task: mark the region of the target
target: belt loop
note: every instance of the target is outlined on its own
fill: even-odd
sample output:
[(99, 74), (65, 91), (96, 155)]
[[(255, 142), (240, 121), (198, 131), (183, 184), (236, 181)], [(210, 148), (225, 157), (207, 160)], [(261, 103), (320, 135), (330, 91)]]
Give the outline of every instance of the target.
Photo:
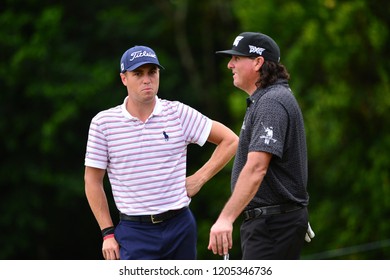
[(254, 217), (257, 217), (263, 214), (263, 209), (259, 208), (255, 208), (254, 211)]

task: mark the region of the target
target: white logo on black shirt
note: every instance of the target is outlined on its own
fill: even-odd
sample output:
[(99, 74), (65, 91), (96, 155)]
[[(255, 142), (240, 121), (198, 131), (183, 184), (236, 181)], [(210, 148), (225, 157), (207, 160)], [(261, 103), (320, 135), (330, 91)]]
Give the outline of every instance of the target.
[(265, 131), (265, 135), (260, 136), (260, 138), (264, 139), (264, 143), (268, 145), (269, 145), (270, 141), (272, 141), (274, 143), (278, 140), (274, 139), (273, 138), (273, 127), (265, 127), (262, 122), (261, 124), (262, 124)]

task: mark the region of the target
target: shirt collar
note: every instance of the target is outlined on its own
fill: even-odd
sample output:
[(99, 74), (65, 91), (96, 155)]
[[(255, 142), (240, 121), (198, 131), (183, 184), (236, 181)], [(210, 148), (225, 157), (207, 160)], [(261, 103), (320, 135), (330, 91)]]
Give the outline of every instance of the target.
[[(152, 113), (150, 117), (149, 118), (151, 118), (151, 117), (161, 115), (162, 111), (162, 106), (161, 101), (156, 95), (156, 103)], [(127, 111), (126, 106), (128, 98), (128, 96), (125, 97), (123, 104), (122, 102), (121, 109), (123, 114), (126, 118), (134, 120), (135, 120), (139, 119), (133, 116)]]
[(249, 106), (254, 103), (258, 100), (267, 92), (275, 86), (280, 85), (284, 85), (288, 86), (288, 81), (285, 79), (278, 79), (275, 83), (265, 88), (257, 88), (253, 94), (249, 97), (247, 99), (247, 107), (251, 107)]

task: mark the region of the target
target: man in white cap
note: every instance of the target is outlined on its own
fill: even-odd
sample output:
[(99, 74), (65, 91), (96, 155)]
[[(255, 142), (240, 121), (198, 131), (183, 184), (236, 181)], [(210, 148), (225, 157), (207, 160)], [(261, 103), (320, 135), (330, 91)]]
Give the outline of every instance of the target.
[[(120, 67), (120, 78), (127, 91), (127, 96), (122, 105), (100, 112), (92, 119), (89, 131), (85, 161), (85, 188), (88, 201), (102, 232), (103, 242), (102, 249), (104, 258), (109, 260), (116, 259), (196, 259), (197, 224), (189, 208), (191, 199), (201, 188), (208, 181), (228, 163), (235, 153), (239, 138), (228, 128), (222, 124), (208, 118), (196, 110), (180, 102), (161, 99), (157, 97), (161, 66), (155, 53), (151, 48), (144, 46), (135, 46), (126, 51), (121, 58)], [(190, 176), (186, 176), (187, 146), (192, 143), (202, 146), (207, 141), (217, 145), (209, 160), (196, 172)], [(115, 203), (119, 211), (120, 221), (118, 225), (114, 225), (110, 214), (103, 182), (107, 170)]]

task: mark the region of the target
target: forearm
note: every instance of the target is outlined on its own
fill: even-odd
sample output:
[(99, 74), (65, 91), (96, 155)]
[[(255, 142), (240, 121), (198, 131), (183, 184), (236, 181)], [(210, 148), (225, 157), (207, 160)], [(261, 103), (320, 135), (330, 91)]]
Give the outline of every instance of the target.
[(113, 224), (110, 213), (106, 195), (104, 190), (103, 181), (104, 173), (95, 169), (86, 168), (85, 181), (85, 191), (88, 202), (93, 213), (98, 223), (100, 228), (103, 229), (108, 227), (113, 226)]
[(241, 173), (238, 179), (233, 192), (230, 198), (224, 207), (219, 217), (221, 219), (227, 220), (231, 223), (233, 223), (253, 198), (255, 196), (264, 177), (265, 173), (256, 174), (248, 168), (244, 168)]
[(193, 174), (198, 180), (204, 184), (208, 181), (220, 171), (221, 171), (226, 164), (232, 159), (235, 154), (237, 148), (237, 144), (234, 137), (224, 140), (216, 147), (211, 157), (198, 171)]
[(235, 154), (238, 144), (238, 136), (232, 131), (228, 128), (222, 124), (214, 121), (212, 127), (208, 140), (210, 142), (217, 145), (213, 153), (208, 161), (196, 172), (192, 176), (187, 177), (186, 184), (187, 193), (189, 197), (191, 197), (198, 193), (202, 186), (207, 182), (223, 168), (232, 158)]
[[(103, 183), (103, 179), (105, 175), (105, 170), (86, 166), (85, 171), (84, 177), (85, 185), (85, 191), (88, 202), (93, 213), (98, 223), (101, 230), (108, 228), (113, 226), (106, 195), (104, 189)], [(105, 232), (107, 233), (103, 239), (103, 243), (102, 252), (105, 259), (110, 260), (120, 259), (119, 245), (111, 233)]]
[(212, 250), (214, 254), (221, 254), (219, 255), (227, 254), (229, 249), (232, 248), (233, 242), (232, 234), (233, 232), (233, 223), (256, 194), (266, 174), (272, 155), (264, 152), (249, 152), (246, 163), (242, 170), (234, 187), (234, 190), (230, 198), (224, 207), (216, 222), (211, 228), (208, 249)]
[(272, 155), (268, 153), (260, 152), (250, 152), (248, 155), (247, 162), (243, 168), (239, 176), (235, 185), (234, 190), (230, 198), (226, 204), (220, 215), (220, 219), (225, 219), (232, 223), (233, 223), (240, 214), (253, 198), (256, 194), (267, 172), (270, 161), (271, 161)]
[(86, 194), (88, 202), (93, 213), (101, 229), (107, 228), (108, 227), (113, 226), (113, 223), (110, 215), (109, 208), (105, 193), (104, 194), (103, 188), (97, 187), (87, 186), (86, 184)]
[(221, 212), (221, 213), (216, 222), (212, 227), (210, 231), (210, 239), (208, 249), (212, 250), (214, 254), (221, 254), (219, 255), (227, 254), (229, 249), (231, 249), (233, 245), (233, 240), (232, 235), (234, 222), (255, 195), (266, 172), (266, 166), (259, 168), (256, 165), (246, 164), (242, 170), (235, 186), (233, 193)]

